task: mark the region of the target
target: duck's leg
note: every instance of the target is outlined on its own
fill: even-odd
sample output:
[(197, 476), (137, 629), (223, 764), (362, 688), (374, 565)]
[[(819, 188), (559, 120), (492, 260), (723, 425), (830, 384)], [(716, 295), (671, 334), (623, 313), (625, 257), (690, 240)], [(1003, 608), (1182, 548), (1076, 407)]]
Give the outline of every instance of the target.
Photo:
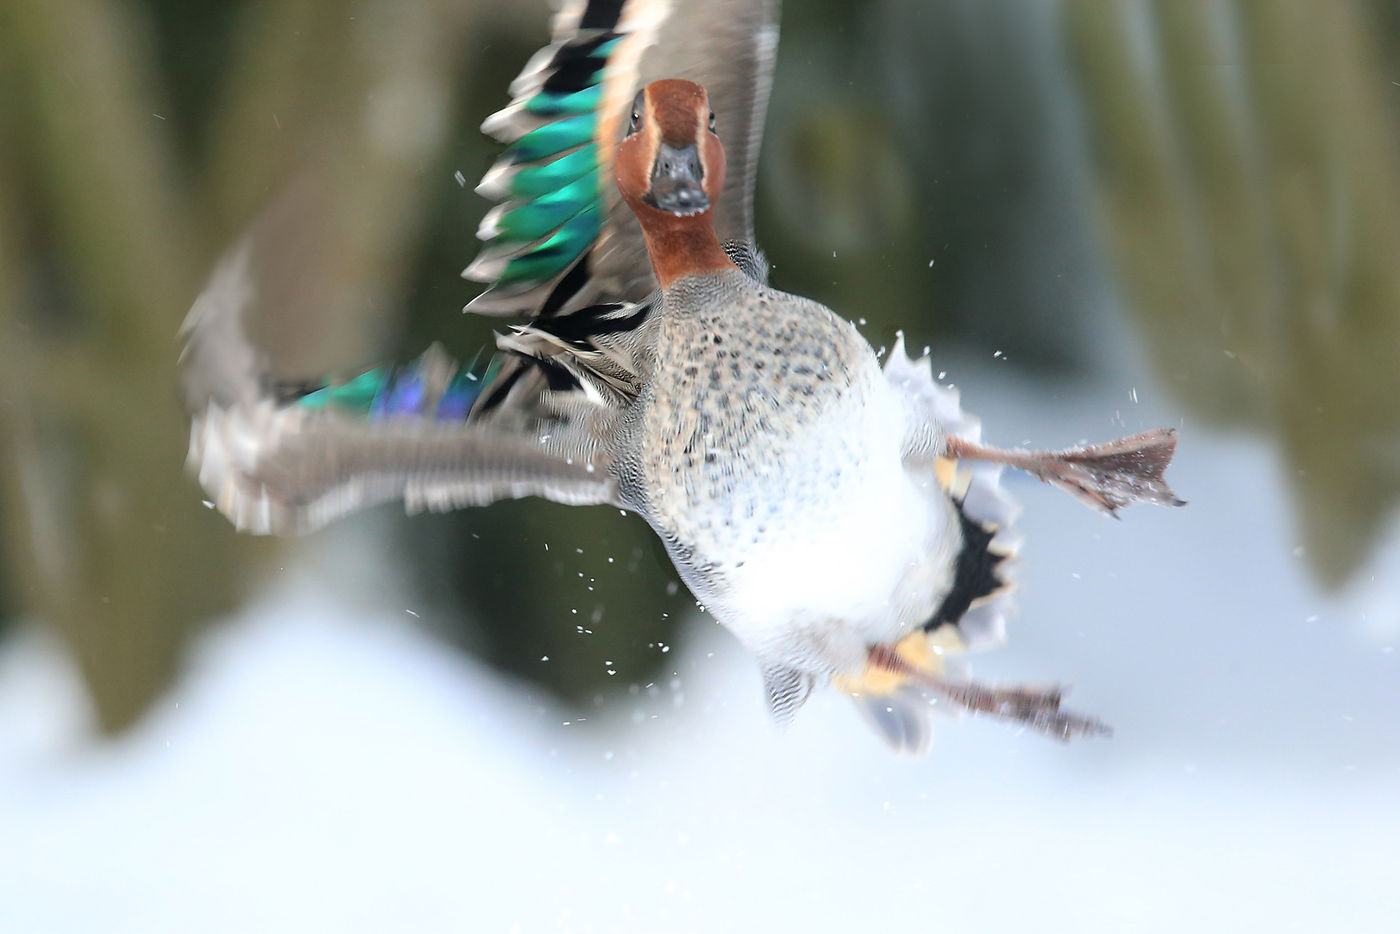
[(925, 685), (949, 701), (975, 713), (985, 714), (1017, 723), (1056, 739), (1066, 742), (1078, 736), (1112, 736), (1112, 728), (1096, 718), (1061, 709), (1062, 689), (1057, 686), (1049, 688), (1033, 688), (1025, 686), (995, 687), (968, 681), (932, 683)]
[(994, 462), (1024, 470), (1069, 492), (1093, 507), (1114, 515), (1120, 507), (1139, 503), (1152, 503), (1171, 506), (1184, 505), (1184, 501), (1176, 497), (1162, 475), (1173, 457), (1176, 441), (1175, 429), (1157, 429), (1105, 443), (1057, 451), (1042, 451), (994, 448), (953, 437), (946, 439), (945, 452), (949, 458)]
[(929, 692), (965, 710), (1014, 722), (1066, 743), (1077, 736), (1112, 736), (1112, 728), (1096, 718), (1061, 709), (1063, 689), (1057, 686), (1046, 688), (1034, 688), (1026, 686), (994, 687), (971, 681), (950, 681), (924, 670), (916, 668), (885, 646), (874, 646), (869, 651), (870, 662), (907, 677)]

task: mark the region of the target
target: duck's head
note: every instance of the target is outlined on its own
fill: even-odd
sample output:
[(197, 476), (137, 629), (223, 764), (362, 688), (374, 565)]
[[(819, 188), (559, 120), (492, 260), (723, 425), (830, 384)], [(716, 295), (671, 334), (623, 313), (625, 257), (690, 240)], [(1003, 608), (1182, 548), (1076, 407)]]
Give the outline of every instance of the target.
[(715, 130), (715, 117), (704, 88), (690, 81), (669, 79), (652, 82), (639, 92), (633, 102), (627, 134), (619, 146), (615, 162), (616, 179), (621, 194), (645, 225), (648, 212), (660, 212), (682, 218), (708, 213), (717, 200), (724, 185), (725, 153)]

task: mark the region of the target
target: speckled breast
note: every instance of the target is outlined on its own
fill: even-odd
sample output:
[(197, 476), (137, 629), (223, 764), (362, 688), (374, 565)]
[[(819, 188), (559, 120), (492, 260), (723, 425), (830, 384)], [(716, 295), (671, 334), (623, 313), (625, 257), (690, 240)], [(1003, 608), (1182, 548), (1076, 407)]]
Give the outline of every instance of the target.
[(696, 594), (708, 602), (734, 606), (745, 617), (801, 624), (802, 619), (864, 621), (917, 612), (932, 601), (939, 571), (926, 568), (932, 541), (943, 534), (938, 503), (905, 470), (901, 460), (902, 416), (868, 345), (852, 326), (816, 303), (757, 286), (720, 304), (698, 290), (672, 301), (659, 323), (657, 370), (642, 401), (641, 464), (653, 525), (673, 542), (673, 553)]

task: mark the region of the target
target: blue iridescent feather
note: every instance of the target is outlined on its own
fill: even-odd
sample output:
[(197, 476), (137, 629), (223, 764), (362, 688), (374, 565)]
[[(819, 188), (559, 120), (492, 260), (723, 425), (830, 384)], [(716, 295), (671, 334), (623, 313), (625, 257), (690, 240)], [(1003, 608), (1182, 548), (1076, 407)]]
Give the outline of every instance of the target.
[(467, 366), (459, 367), (435, 346), (417, 360), (402, 366), (380, 366), (341, 383), (326, 385), (301, 395), (293, 404), (304, 408), (330, 411), (377, 420), (408, 416), (416, 417), (429, 416), (440, 421), (465, 421), (499, 366), (495, 356), (483, 366), (481, 352)]

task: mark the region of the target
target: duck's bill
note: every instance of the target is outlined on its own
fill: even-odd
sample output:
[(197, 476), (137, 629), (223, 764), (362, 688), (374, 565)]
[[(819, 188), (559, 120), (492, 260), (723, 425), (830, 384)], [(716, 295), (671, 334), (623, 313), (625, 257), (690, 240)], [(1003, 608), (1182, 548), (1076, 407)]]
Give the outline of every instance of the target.
[(643, 200), (655, 208), (683, 217), (690, 216), (709, 210), (711, 203), (703, 188), (703, 170), (696, 145), (677, 148), (661, 142), (653, 166), (650, 189)]

